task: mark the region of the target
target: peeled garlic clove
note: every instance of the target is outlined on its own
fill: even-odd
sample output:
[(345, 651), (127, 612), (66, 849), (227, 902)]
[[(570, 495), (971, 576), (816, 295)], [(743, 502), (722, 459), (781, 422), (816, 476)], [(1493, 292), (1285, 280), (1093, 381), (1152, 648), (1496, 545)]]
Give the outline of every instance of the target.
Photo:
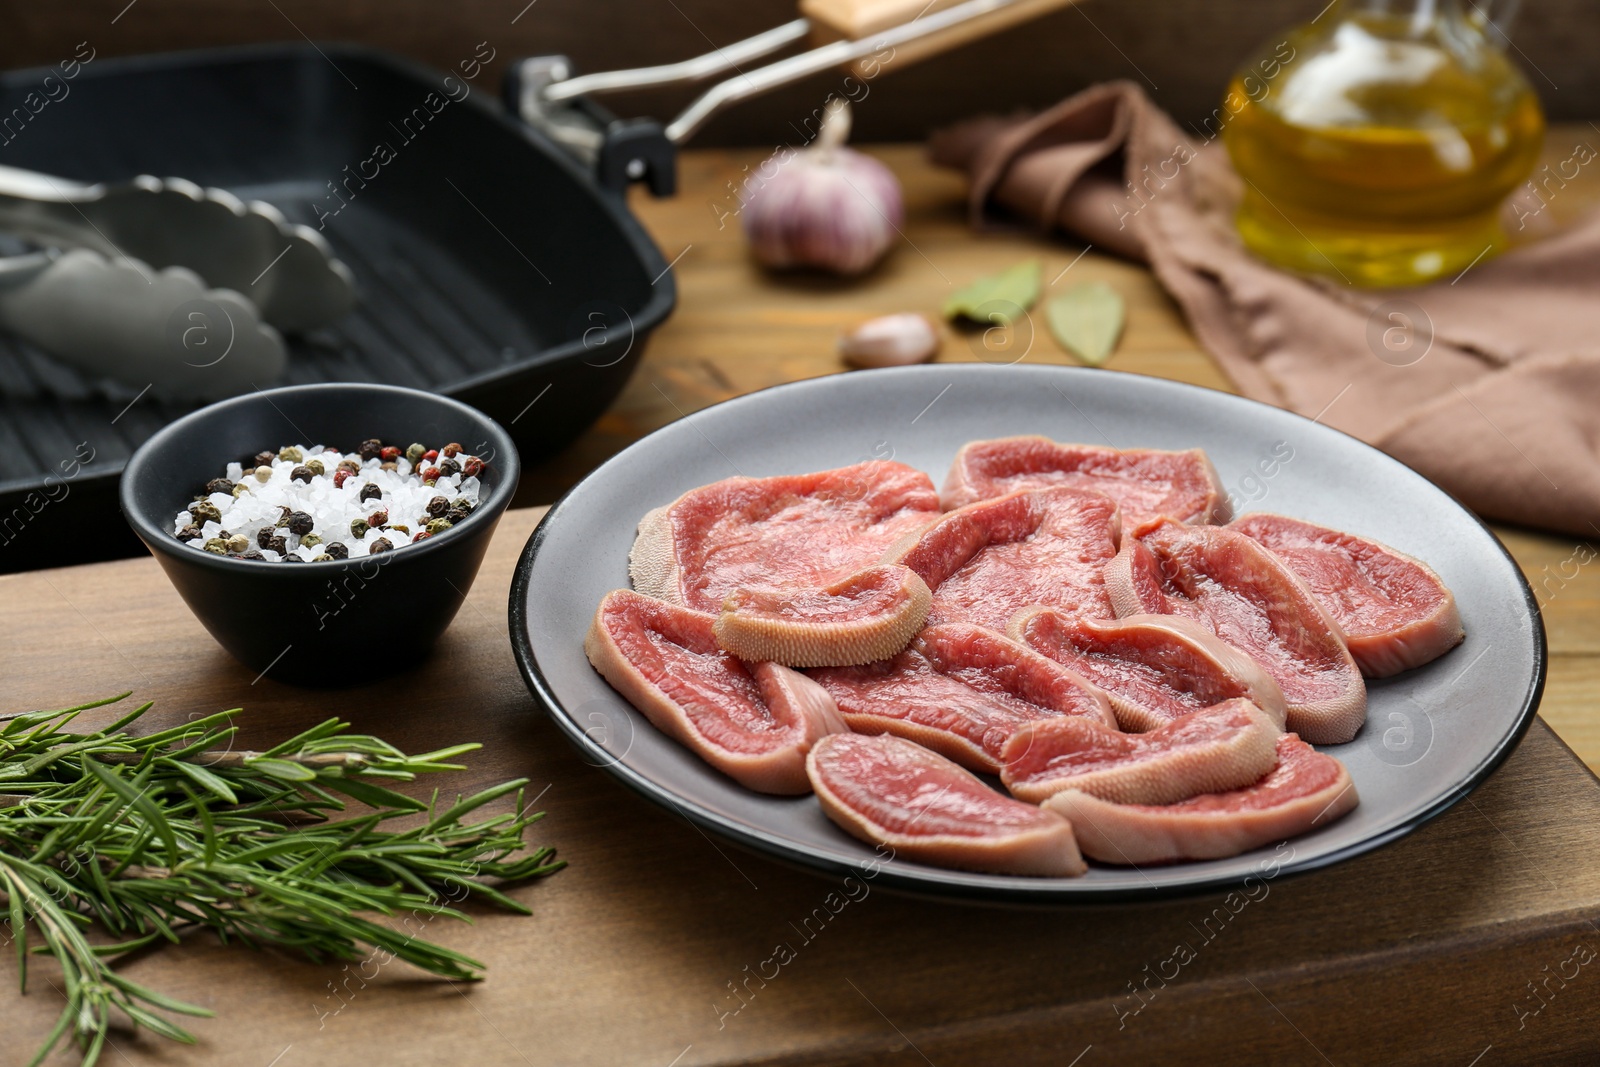
[(749, 175), (741, 193), (741, 217), (754, 254), (765, 266), (780, 268), (800, 266), (819, 267), (845, 276), (862, 273), (877, 263), (895, 240), (905, 215), (899, 182), (883, 163), (842, 146), (850, 126), (848, 106), (841, 98), (831, 101), (814, 146), (802, 150), (780, 152)]
[(861, 368), (876, 368), (909, 365), (928, 361), (937, 353), (940, 343), (938, 331), (926, 317), (913, 313), (897, 313), (869, 320), (839, 338), (837, 343), (840, 356), (850, 365)]

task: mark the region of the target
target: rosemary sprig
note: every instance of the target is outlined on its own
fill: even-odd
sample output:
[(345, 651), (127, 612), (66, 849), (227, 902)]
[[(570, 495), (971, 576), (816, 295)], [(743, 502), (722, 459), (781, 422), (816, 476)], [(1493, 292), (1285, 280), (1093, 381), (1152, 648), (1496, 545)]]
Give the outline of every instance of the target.
[[(79, 1043), (86, 1067), (98, 1059), (116, 1015), (175, 1041), (195, 1041), (170, 1016), (212, 1013), (144, 987), (114, 971), (117, 957), (161, 940), (176, 942), (184, 928), (209, 928), (226, 942), (293, 949), (315, 960), (358, 960), (367, 946), (452, 980), (481, 978), (482, 963), (363, 915), (414, 914), (472, 920), (451, 905), (472, 895), (522, 914), (528, 910), (483, 879), (514, 881), (547, 875), (563, 867), (549, 848), (527, 849), (523, 833), (542, 813), (524, 813), (521, 778), (441, 806), (437, 790), (426, 804), (378, 783), (409, 781), (419, 774), (465, 769), (451, 760), (480, 747), (470, 743), (410, 756), (375, 737), (345, 733), (350, 725), (334, 718), (262, 752), (231, 751), (236, 708), (138, 738), (125, 730), (152, 706), (146, 703), (104, 729), (82, 734), (66, 729), (78, 713), (127, 698), (128, 694), (78, 707), (8, 716), (0, 730), (0, 918), (16, 947), (22, 992), (26, 993), (29, 952), (52, 955), (59, 965), (66, 1006), (32, 1062), (36, 1066), (69, 1035)], [(463, 821), (482, 806), (514, 793), (516, 812)], [(93, 926), (109, 932), (115, 943), (95, 945), (85, 933)], [(340, 818), (347, 797), (372, 809)], [(387, 829), (386, 823), (411, 815), (407, 829)], [(42, 943), (30, 947), (30, 923)]]

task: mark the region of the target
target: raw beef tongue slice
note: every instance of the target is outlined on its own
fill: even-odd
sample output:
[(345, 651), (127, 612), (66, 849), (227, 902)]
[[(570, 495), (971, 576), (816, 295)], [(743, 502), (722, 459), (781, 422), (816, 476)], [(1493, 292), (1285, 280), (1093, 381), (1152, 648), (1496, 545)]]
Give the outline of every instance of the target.
[(1077, 717), (1058, 717), (1024, 725), (1004, 746), (1001, 779), (1015, 798), (1038, 804), (1069, 788), (1118, 804), (1166, 805), (1200, 794), (1240, 788), (1256, 782), (1275, 767), (1279, 725), (1246, 699), (1237, 699), (1194, 711), (1143, 734), (1122, 733)]
[(689, 491), (643, 517), (630, 557), (630, 575), (637, 592), (702, 611), (719, 612), (726, 597), (741, 587), (827, 587), (872, 564), (898, 539), (931, 523), (940, 511), (937, 495), (929, 476), (897, 462), (874, 461), (812, 474), (758, 478), (734, 477)]
[(1119, 503), (1125, 523), (1133, 524), (1165, 515), (1188, 522), (1226, 522), (1229, 514), (1228, 496), (1206, 454), (1199, 449), (1176, 452), (1141, 449), (1126, 450), (1082, 444), (1060, 444), (1038, 435), (969, 442), (959, 451), (940, 494), (945, 508), (952, 509), (1019, 490), (1063, 486), (1103, 493)]
[(1257, 512), (1234, 521), (1229, 528), (1248, 536), (1278, 556), (1310, 589), (1320, 605), (1335, 619), (1357, 664), (1367, 677), (1386, 677), (1426, 663), (1444, 654), (1465, 638), (1453, 595), (1428, 566), (1378, 542), (1284, 516)]
[(1066, 488), (1021, 492), (977, 503), (949, 512), (925, 530), (907, 537), (886, 552), (883, 562), (903, 564), (919, 574), (934, 592), (929, 623), (966, 621), (1001, 630), (1018, 609), (1042, 603), (1084, 616), (1110, 618), (1115, 614), (1104, 584), (1103, 568), (1116, 554), (1121, 527), (1116, 503), (1102, 494)]
[(1198, 623), (1179, 615), (1134, 615), (1118, 620), (1082, 619), (1053, 608), (1035, 607), (1021, 610), (1007, 625), (1007, 635), (1060, 663), (1106, 692), (1121, 729), (1138, 732), (1151, 730), (1198, 709), (1239, 697), (1250, 700), (1282, 729), (1285, 724), (1286, 704), (1280, 687), (1255, 660), (1227, 644)]
[(1137, 614), (1177, 614), (1196, 620), (1228, 644), (1254, 658), (1280, 687), (1287, 705), (1286, 725), (1314, 744), (1338, 744), (1354, 739), (1364, 722), (1366, 702), (1365, 684), (1335, 622), (1318, 604), (1309, 589), (1274, 555), (1243, 534), (1227, 528), (1164, 521), (1125, 539), (1121, 553), (1106, 570), (1106, 583), (1119, 617)]
[(1318, 752), (1292, 733), (1277, 739), (1277, 765), (1257, 782), (1242, 789), (1200, 795), (1169, 805), (1122, 805), (1072, 789), (1057, 794), (1045, 802), (1045, 807), (1070, 819), (1084, 855), (1109, 864), (1131, 865), (1224, 858), (1293, 837), (1337, 820), (1357, 805), (1358, 796), (1346, 768), (1335, 758)]
[(1080, 876), (1086, 869), (1066, 818), (1004, 796), (952, 762), (912, 742), (889, 735), (834, 734), (816, 743), (806, 759), (806, 768), (818, 800), (827, 816), (845, 831), (869, 844), (888, 846), (896, 856), (940, 866), (1009, 874), (1045, 876)]
[(585, 640), (585, 653), (598, 672), (655, 726), (744, 786), (763, 793), (802, 794), (810, 791), (804, 765), (805, 756), (818, 737), (847, 730), (830, 696), (813, 681), (790, 669), (770, 662), (749, 666), (718, 647), (712, 631), (713, 617), (624, 590), (616, 590), (604, 597)]
[(862, 733), (888, 733), (907, 738), (975, 770), (993, 773), (1000, 769), (1000, 751), (1012, 733), (1029, 722), (1059, 716), (1082, 717), (1108, 729), (1116, 725), (1105, 696), (1070, 671), (994, 631), (968, 624), (943, 624), (926, 628), (908, 649), (892, 659), (864, 666), (818, 670), (810, 674), (833, 698), (849, 728)]
[(886, 659), (902, 651), (922, 627), (931, 605), (931, 594), (924, 580), (903, 566), (884, 565), (869, 568), (822, 589), (759, 588), (737, 590), (725, 599), (714, 629), (720, 646), (748, 661), (773, 661), (793, 667), (848, 666)]

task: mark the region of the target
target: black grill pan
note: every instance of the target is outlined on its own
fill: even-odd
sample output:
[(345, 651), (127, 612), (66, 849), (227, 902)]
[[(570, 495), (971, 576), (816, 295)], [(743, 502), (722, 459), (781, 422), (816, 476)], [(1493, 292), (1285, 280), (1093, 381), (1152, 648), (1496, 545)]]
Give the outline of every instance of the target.
[[(144, 174), (179, 177), (270, 203), (292, 220), (318, 227), (355, 274), (360, 299), (356, 312), (330, 327), (290, 340), (290, 370), (274, 384), (345, 380), (390, 382), (444, 393), (484, 409), (511, 431), (526, 462), (536, 462), (579, 435), (614, 399), (641, 356), (646, 336), (671, 311), (676, 293), (667, 263), (616, 193), (600, 190), (586, 171), (546, 138), (506, 113), (486, 84), (353, 46), (272, 46), (93, 61), (80, 69), (67, 94), (5, 130), (0, 162), (84, 181), (120, 181)], [(26, 345), (0, 334), (0, 573), (142, 553), (116, 511), (115, 483), (128, 456), (149, 434), (196, 405), (164, 403), (131, 387), (89, 380)], [(0, 75), (0, 116), (11, 115), (52, 70)], [(378, 145), (387, 146), (386, 161), (373, 165)]]

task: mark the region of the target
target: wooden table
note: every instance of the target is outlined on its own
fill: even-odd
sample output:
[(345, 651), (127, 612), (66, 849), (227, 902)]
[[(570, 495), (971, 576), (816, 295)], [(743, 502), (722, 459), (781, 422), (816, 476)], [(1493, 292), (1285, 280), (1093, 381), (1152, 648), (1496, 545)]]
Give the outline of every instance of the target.
[[(196, 1021), (197, 1049), (121, 1034), (103, 1063), (380, 1064), (960, 1064), (1501, 1064), (1593, 1062), (1600, 991), (1600, 785), (1542, 721), (1490, 781), (1446, 815), (1401, 842), (1321, 874), (1265, 881), (1250, 897), (1216, 895), (1135, 907), (1032, 911), (957, 906), (872, 892), (839, 907), (838, 885), (735, 850), (637, 797), (579, 759), (522, 688), (506, 638), (506, 596), (512, 566), (539, 513), (508, 513), (457, 622), (423, 666), (390, 682), (339, 692), (305, 692), (253, 677), (210, 642), (150, 559), (0, 577), (5, 709), (70, 704), (133, 687), (164, 723), (243, 704), (253, 747), (337, 714), (413, 750), (474, 739), (488, 746), (448, 788), (465, 790), (513, 775), (529, 776), (549, 816), (530, 837), (557, 846), (570, 868), (515, 892), (533, 918), (478, 911), (476, 926), (435, 923), (427, 934), (488, 963), (489, 981), (471, 987), (427, 980), (399, 966), (340, 969), (222, 947), (204, 936), (130, 964), (135, 980), (219, 1010), (218, 1019)], [(566, 455), (529, 473), (531, 492), (548, 494), (640, 433), (718, 399), (772, 383), (839, 370), (831, 344), (838, 328), (867, 314), (934, 307), (948, 287), (1032, 253), (1044, 256), (1049, 279), (1081, 251), (1018, 233), (973, 236), (962, 223), (959, 184), (920, 165), (909, 148), (882, 153), (903, 174), (910, 203), (909, 242), (884, 269), (856, 286), (768, 279), (749, 268), (732, 228), (718, 232), (712, 207), (749, 156), (690, 154), (677, 201), (637, 205), (677, 266), (682, 302), (619, 405)], [(1500, 531), (1540, 589), (1554, 657), (1544, 713), (1594, 762), (1600, 762), (1594, 696), (1600, 689), (1600, 580), (1561, 539)], [(1071, 266), (1071, 277), (1107, 279), (1130, 301), (1129, 333), (1112, 367), (1227, 387), (1143, 271), (1090, 253)], [(36, 967), (27, 999), (8, 998), (0, 1022), (9, 1063), (45, 1031), (59, 1005)], [(941, 359), (973, 358), (967, 336), (950, 337)], [(1065, 362), (1043, 336), (1027, 359)], [(775, 975), (768, 963), (782, 942), (794, 955)], [(15, 982), (12, 956), (0, 952), (0, 984)]]

